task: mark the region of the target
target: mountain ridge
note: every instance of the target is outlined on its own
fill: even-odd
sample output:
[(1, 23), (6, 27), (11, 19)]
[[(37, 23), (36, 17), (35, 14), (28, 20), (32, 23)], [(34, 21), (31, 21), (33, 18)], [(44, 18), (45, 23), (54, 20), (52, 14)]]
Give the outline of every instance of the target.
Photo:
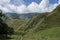
[[(9, 21), (7, 24), (15, 29), (15, 32), (17, 32), (15, 33), (16, 35), (20, 35), (20, 36), (17, 36), (17, 39), (19, 40), (20, 38), (24, 40), (60, 40), (60, 32), (59, 31), (60, 30), (60, 5), (57, 6), (56, 9), (51, 12), (43, 13), (42, 14), (36, 14), (31, 19), (23, 21), (22, 20), (19, 21), (19, 20), (14, 19), (13, 21)], [(17, 24), (19, 24), (19, 26)], [(16, 29), (15, 29), (16, 26)], [(13, 37), (13, 34), (12, 37)], [(14, 20), (15, 20), (15, 21)], [(11, 24), (11, 25), (10, 25)], [(21, 24), (21, 25), (20, 24)]]

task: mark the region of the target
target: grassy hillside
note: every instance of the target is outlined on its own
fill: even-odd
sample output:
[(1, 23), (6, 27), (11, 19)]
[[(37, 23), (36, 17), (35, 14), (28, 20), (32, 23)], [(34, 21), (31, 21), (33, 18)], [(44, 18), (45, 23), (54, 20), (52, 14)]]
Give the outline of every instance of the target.
[(29, 20), (22, 21), (17, 19), (14, 19), (8, 22), (8, 25), (14, 28), (14, 29), (16, 33), (10, 37), (15, 38), (11, 40), (60, 40), (60, 30), (59, 32), (60, 28), (60, 4), (57, 8), (56, 6), (56, 9), (49, 13), (44, 13), (36, 15), (34, 17)]
[[(60, 4), (56, 9), (41, 19), (41, 21), (40, 21), (36, 24), (32, 30), (32, 33), (31, 31), (26, 35), (23, 37), (23, 40), (60, 40), (60, 30), (59, 32), (60, 28)], [(39, 15), (38, 14), (38, 16), (39, 16)]]
[(60, 27), (53, 27), (55, 28), (51, 28), (41, 31), (43, 32), (35, 32), (37, 33), (31, 32), (23, 37), (23, 40), (60, 40), (60, 30), (59, 32), (60, 28)]
[(11, 20), (7, 23), (9, 26), (14, 28), (15, 30), (25, 22), (17, 19), (13, 19)]
[(37, 28), (36, 26), (35, 31), (37, 30), (38, 31), (39, 30), (40, 32), (41, 27), (43, 29), (47, 28), (56, 27), (60, 27), (60, 6), (58, 6), (54, 11), (50, 13), (44, 18), (43, 17), (43, 21), (39, 24), (37, 24)]

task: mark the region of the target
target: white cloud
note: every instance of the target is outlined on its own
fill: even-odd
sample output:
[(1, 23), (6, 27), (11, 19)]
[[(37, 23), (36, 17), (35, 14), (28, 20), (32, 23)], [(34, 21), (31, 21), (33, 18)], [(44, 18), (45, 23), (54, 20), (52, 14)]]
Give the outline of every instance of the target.
[(26, 6), (25, 5), (21, 5), (17, 7), (17, 13), (22, 13), (26, 12)]
[(52, 11), (56, 8), (58, 4), (57, 3), (55, 4), (50, 4), (48, 8), (47, 7), (47, 12), (51, 12)]
[(60, 0), (58, 2), (60, 5)]
[[(12, 4), (11, 5), (10, 0), (0, 0), (0, 9), (1, 9), (5, 12), (13, 12), (20, 13), (24, 13), (37, 12), (41, 13), (46, 12), (50, 12), (54, 10), (58, 4), (59, 4), (60, 4), (60, 0), (59, 0), (57, 5), (57, 3), (53, 4), (51, 4), (50, 5), (49, 0), (42, 0), (40, 4), (35, 3), (37, 2), (32, 2), (30, 5), (26, 6), (23, 2), (23, 0), (19, 0), (17, 0), (17, 3), (20, 1), (20, 2), (19, 6), (14, 5), (16, 4)], [(15, 1), (15, 3), (16, 3), (16, 2)], [(2, 6), (3, 5), (5, 6)]]
[(39, 12), (39, 5), (37, 3), (33, 2), (27, 7), (27, 8), (29, 12)]
[(2, 12), (12, 12), (10, 10), (5, 7), (0, 6), (0, 9), (4, 11)]
[(9, 4), (10, 2), (10, 0), (0, 0), (0, 4)]
[[(0, 9), (4, 11), (2, 12), (12, 12), (8, 9), (7, 5), (9, 5), (10, 1), (11, 0), (0, 0)], [(2, 5), (3, 5), (3, 6), (2, 7)]]
[(13, 12), (15, 12), (17, 10), (17, 6), (16, 6), (12, 4), (13, 5), (10, 4), (5, 6), (7, 7), (7, 8)]
[(49, 0), (42, 0), (40, 4), (39, 5), (40, 9), (42, 9), (46, 8), (49, 4)]

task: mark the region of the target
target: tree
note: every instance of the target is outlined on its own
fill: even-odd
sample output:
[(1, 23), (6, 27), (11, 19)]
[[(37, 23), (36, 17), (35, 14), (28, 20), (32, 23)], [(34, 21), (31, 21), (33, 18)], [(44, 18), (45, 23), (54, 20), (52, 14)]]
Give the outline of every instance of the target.
[(8, 37), (8, 35), (12, 35), (14, 32), (13, 28), (9, 27), (8, 26), (5, 22), (4, 24), (4, 20), (3, 22), (2, 18), (4, 15), (3, 16), (1, 9), (0, 11), (0, 40), (6, 40)]

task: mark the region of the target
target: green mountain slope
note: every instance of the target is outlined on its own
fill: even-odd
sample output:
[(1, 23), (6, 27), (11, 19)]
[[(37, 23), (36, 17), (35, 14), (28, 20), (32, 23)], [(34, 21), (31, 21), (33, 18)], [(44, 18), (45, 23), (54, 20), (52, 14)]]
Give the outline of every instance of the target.
[(53, 28), (47, 29), (43, 31), (34, 33), (35, 32), (31, 32), (23, 37), (22, 39), (25, 40), (60, 40), (60, 27), (55, 27)]
[[(59, 27), (60, 26), (60, 6), (58, 6), (55, 10), (49, 13), (42, 14), (42, 15), (40, 14), (40, 15), (38, 15), (29, 22), (28, 25), (26, 25), (27, 28), (26, 29), (30, 29), (30, 28), (33, 28), (32, 30), (39, 31), (46, 28), (56, 27), (56, 26)], [(33, 27), (34, 27), (34, 28)]]
[(60, 40), (60, 4), (56, 9), (47, 15), (46, 16), (46, 17), (42, 19), (41, 18), (42, 22), (41, 21), (37, 23), (37, 24), (33, 29), (32, 28), (33, 32), (30, 32), (22, 38), (24, 39), (22, 40)]
[[(51, 27), (60, 27), (60, 6), (57, 7), (54, 11), (50, 13), (44, 18), (44, 21), (38, 25), (37, 25), (37, 28), (35, 28), (39, 30), (41, 29), (41, 26), (44, 30), (45, 28), (51, 28)], [(39, 28), (40, 28), (40, 29)]]
[[(56, 9), (49, 13), (42, 13), (42, 14), (35, 15), (34, 17), (29, 20), (23, 21), (21, 22), (21, 20), (20, 21), (18, 20), (17, 22), (15, 19), (12, 21), (11, 22), (8, 22), (8, 25), (12, 27), (14, 27), (14, 28), (17, 33), (16, 33), (16, 35), (12, 35), (13, 38), (14, 38), (14, 40), (60, 40), (60, 31), (59, 30), (60, 30), (60, 5), (56, 7)], [(12, 24), (10, 25), (10, 24)], [(14, 26), (16, 26), (14, 27)], [(14, 20), (15, 20), (15, 21)], [(11, 22), (12, 22), (12, 23)], [(20, 25), (21, 24), (21, 25)], [(16, 27), (16, 28), (15, 28)], [(12, 40), (13, 40), (13, 39)]]

